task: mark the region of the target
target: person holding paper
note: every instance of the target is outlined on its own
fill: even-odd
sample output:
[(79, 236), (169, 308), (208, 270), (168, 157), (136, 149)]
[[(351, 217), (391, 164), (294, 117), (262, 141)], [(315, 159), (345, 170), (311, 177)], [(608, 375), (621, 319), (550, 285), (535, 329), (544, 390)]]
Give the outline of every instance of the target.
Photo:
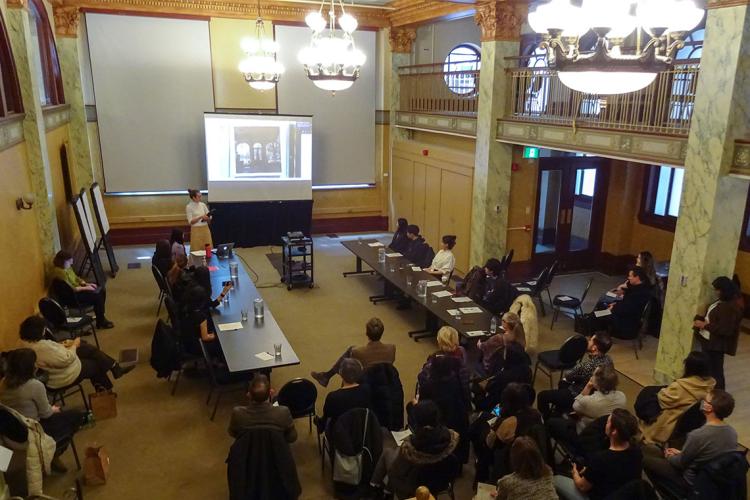
[(652, 297), (652, 288), (644, 270), (639, 267), (632, 267), (628, 273), (628, 285), (625, 289), (622, 300), (608, 304), (607, 308), (611, 314), (603, 315), (594, 313), (592, 324), (593, 332), (605, 331), (611, 328), (618, 332), (626, 334), (636, 330), (639, 326), (644, 309)]
[(93, 305), (96, 318), (96, 328), (101, 329), (111, 329), (115, 325), (105, 317), (106, 289), (94, 283), (87, 282), (76, 274), (73, 268), (73, 258), (72, 254), (64, 250), (60, 250), (55, 256), (53, 260), (52, 275), (53, 280), (57, 279), (66, 283), (75, 291), (76, 297), (79, 303), (83, 305)]
[(433, 259), (431, 265), (423, 270), (435, 276), (450, 276), (455, 268), (455, 257), (452, 251), (456, 243), (456, 235), (444, 235), (442, 238), (442, 246)]
[(186, 206), (186, 214), (187, 220), (191, 227), (190, 251), (200, 251), (205, 250), (205, 245), (208, 244), (212, 246), (212, 236), (208, 224), (211, 220), (211, 216), (205, 203), (201, 201), (202, 195), (199, 190), (189, 189), (188, 193), (191, 201)]

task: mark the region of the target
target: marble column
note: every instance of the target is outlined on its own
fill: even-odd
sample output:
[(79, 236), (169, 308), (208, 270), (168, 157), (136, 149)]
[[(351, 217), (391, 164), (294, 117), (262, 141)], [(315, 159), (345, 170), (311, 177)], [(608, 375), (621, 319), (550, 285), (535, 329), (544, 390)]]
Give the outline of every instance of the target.
[(729, 175), (735, 139), (747, 138), (750, 126), (750, 8), (746, 3), (738, 5), (736, 1), (714, 0), (709, 3), (699, 77), (688, 143), (683, 190), (671, 258), (669, 282), (655, 370), (655, 380), (665, 383), (681, 375), (683, 360), (693, 347), (692, 320), (695, 314), (705, 310), (706, 305), (713, 300), (711, 282), (718, 276), (733, 276), (749, 182)]
[(505, 112), (508, 87), (504, 69), (510, 64), (504, 58), (519, 56), (520, 29), (524, 19), (527, 6), (520, 2), (509, 1), (493, 1), (477, 5), (475, 19), (482, 32), (481, 61), (477, 123), (471, 231), (471, 265), (482, 265), (489, 257), (498, 257), (506, 252), (512, 157), (512, 146), (495, 141), (497, 121)]
[(30, 34), (30, 18), (25, 0), (8, 1), (6, 24), (22, 96), (25, 116), (23, 123), (27, 162), (29, 170), (29, 176), (35, 198), (34, 209), (39, 229), (42, 253), (46, 262), (51, 263), (54, 253), (60, 249), (60, 240), (53, 198), (52, 181), (46, 142), (46, 134), (39, 87), (42, 83), (37, 78), (32, 66), (35, 50), (32, 45), (33, 41)]
[(68, 156), (72, 168), (76, 192), (82, 188), (88, 189), (94, 181), (91, 153), (88, 136), (86, 114), (83, 92), (82, 75), (80, 59), (81, 55), (80, 44), (87, 42), (79, 38), (79, 31), (80, 13), (77, 7), (69, 6), (54, 7), (54, 13), (57, 49), (61, 70), (66, 103), (70, 105), (69, 141)]

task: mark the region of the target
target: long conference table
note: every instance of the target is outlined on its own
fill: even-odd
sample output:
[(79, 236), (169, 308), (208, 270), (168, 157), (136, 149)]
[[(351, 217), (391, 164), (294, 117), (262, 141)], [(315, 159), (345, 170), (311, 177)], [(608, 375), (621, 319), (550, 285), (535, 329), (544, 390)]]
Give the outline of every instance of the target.
[[(264, 318), (254, 319), (253, 304), (255, 299), (261, 296), (238, 258), (234, 256), (227, 258), (212, 256), (206, 263), (210, 272), (212, 292), (215, 294), (222, 290), (224, 281), (233, 281), (233, 287), (228, 294), (229, 301), (212, 310), (212, 316), (218, 338), (230, 372), (257, 370), (266, 371), (275, 368), (299, 364), (300, 360), (265, 303)], [(228, 323), (241, 323), (242, 328), (231, 331), (221, 331), (220, 325)], [(237, 263), (237, 278), (232, 280), (230, 276), (230, 263)], [(274, 357), (274, 344), (282, 344), (281, 358)], [(241, 309), (248, 310), (248, 319), (245, 323), (241, 321)], [(255, 355), (267, 352), (272, 359), (263, 360)]]
[[(358, 274), (371, 274), (371, 271), (363, 269), (362, 263), (367, 264), (373, 272), (378, 274), (393, 287), (401, 291), (414, 302), (422, 306), (426, 312), (426, 330), (434, 328), (430, 317), (438, 318), (443, 323), (455, 328), (462, 337), (477, 339), (489, 335), (490, 322), (493, 314), (472, 301), (464, 302), (455, 302), (456, 295), (454, 291), (443, 285), (427, 287), (427, 297), (420, 297), (417, 293), (417, 284), (420, 280), (435, 281), (440, 279), (422, 270), (416, 271), (411, 268), (415, 265), (403, 256), (386, 257), (385, 262), (381, 264), (378, 259), (379, 248), (385, 248), (387, 254), (398, 253), (386, 246), (378, 247), (370, 244), (381, 243), (374, 239), (344, 240), (340, 243), (356, 257), (356, 271), (343, 273), (347, 276)], [(449, 311), (459, 308), (479, 308), (482, 312), (472, 313), (462, 313), (461, 319), (457, 320)], [(432, 294), (442, 291), (451, 291), (451, 296), (439, 297), (436, 302), (432, 303)], [(412, 277), (411, 285), (406, 284), (408, 274)]]

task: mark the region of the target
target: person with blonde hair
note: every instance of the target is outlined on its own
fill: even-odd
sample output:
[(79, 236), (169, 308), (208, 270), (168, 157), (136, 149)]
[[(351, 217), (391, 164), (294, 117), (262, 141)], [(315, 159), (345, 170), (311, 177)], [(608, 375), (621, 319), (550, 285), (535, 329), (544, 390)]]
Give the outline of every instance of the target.
[(525, 349), (526, 341), (524, 328), (518, 315), (509, 311), (502, 316), (502, 331), (490, 337), (485, 341), (478, 341), (477, 347), (482, 354), (482, 367), (486, 375), (492, 375), (502, 366), (502, 362), (505, 357), (505, 347), (512, 343), (516, 344), (523, 350)]
[(466, 350), (460, 345), (458, 332), (455, 328), (448, 326), (443, 326), (438, 330), (437, 337), (437, 342), (440, 352), (459, 358), (464, 362), (466, 361)]
[[(462, 392), (468, 397), (470, 393), (469, 388), (469, 373), (466, 366), (466, 351), (459, 343), (459, 335), (455, 328), (448, 326), (444, 326), (438, 330), (437, 338), (437, 342), (439, 350), (429, 356), (417, 377), (417, 394), (419, 394), (421, 387), (426, 387), (432, 385), (432, 378), (435, 372), (432, 366), (439, 358), (441, 367), (452, 374), (449, 376), (445, 374), (445, 378), (457, 379), (460, 383)], [(442, 358), (446, 358), (444, 363)]]

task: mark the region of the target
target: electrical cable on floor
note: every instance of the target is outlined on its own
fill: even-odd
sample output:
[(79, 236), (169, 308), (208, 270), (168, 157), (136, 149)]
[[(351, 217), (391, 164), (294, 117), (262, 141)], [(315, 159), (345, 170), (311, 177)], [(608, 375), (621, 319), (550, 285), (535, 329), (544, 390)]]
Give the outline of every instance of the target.
[(246, 267), (250, 272), (251, 276), (251, 280), (258, 289), (262, 288), (266, 288), (285, 287), (284, 283), (266, 283), (258, 284), (259, 279), (259, 275), (241, 254), (237, 252), (234, 253), (239, 257)]

